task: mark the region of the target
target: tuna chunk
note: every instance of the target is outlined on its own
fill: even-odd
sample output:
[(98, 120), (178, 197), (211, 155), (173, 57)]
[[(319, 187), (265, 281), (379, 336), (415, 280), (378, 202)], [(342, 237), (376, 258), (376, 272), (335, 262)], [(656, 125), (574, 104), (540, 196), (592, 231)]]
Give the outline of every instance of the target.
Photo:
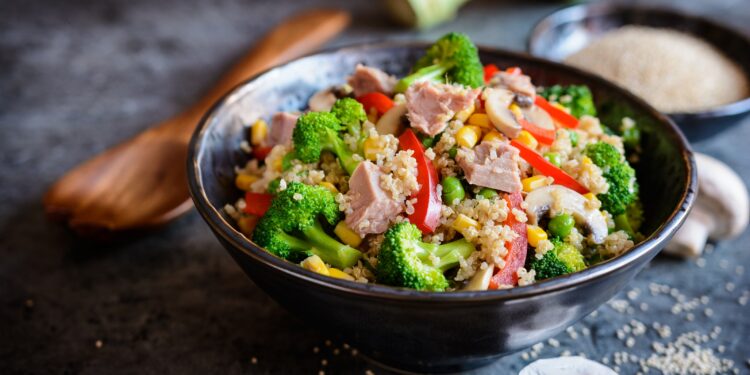
[(418, 82), (410, 86), (405, 93), (409, 118), (411, 126), (428, 135), (433, 136), (443, 131), (447, 126), (448, 122), (458, 113), (471, 107), (482, 89), (467, 89), (460, 86), (426, 82)]
[(397, 82), (396, 78), (378, 69), (358, 64), (355, 69), (354, 73), (348, 78), (347, 82), (352, 88), (355, 96), (359, 96), (373, 92), (379, 92), (387, 95), (391, 95), (394, 87)]
[(490, 82), (490, 86), (505, 88), (515, 93), (534, 98), (536, 90), (531, 82), (531, 78), (529, 76), (522, 74), (513, 74), (502, 71), (500, 71), (493, 76)]
[(278, 112), (273, 117), (269, 137), (270, 145), (272, 146), (280, 144), (285, 145), (291, 143), (292, 133), (297, 121), (298, 115), (286, 112)]
[(351, 213), (347, 213), (345, 220), (347, 226), (362, 236), (369, 234), (376, 234), (385, 232), (388, 228), (391, 221), (403, 211), (403, 206), (391, 198), (380, 186), (380, 181), (383, 174), (378, 166), (368, 161), (360, 163), (351, 176), (349, 182), (349, 190), (347, 194), (351, 199)]
[(506, 142), (483, 142), (473, 149), (463, 148), (458, 152), (457, 159), (459, 165), (464, 172), (467, 181), (471, 184), (478, 186), (486, 187), (507, 192), (515, 192), (520, 191), (522, 187), (518, 163), (519, 153), (517, 149), (511, 146)]

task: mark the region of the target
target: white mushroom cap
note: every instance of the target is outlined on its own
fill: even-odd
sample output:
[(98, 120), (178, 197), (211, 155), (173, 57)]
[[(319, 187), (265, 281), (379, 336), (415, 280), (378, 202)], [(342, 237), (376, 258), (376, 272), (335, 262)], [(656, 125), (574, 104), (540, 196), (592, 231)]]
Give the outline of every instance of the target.
[(578, 225), (585, 227), (591, 234), (591, 238), (595, 243), (599, 244), (603, 242), (608, 233), (608, 229), (606, 221), (599, 210), (588, 207), (587, 199), (575, 191), (560, 185), (552, 185), (540, 188), (531, 191), (526, 197), (525, 202), (527, 206), (526, 211), (528, 218), (528, 223), (534, 225), (538, 225), (539, 221), (552, 210), (553, 214), (562, 213), (570, 214), (574, 219)]
[(696, 153), (695, 158), (697, 163), (698, 177), (698, 195), (693, 208), (685, 222), (665, 249), (666, 253), (680, 256), (691, 257), (699, 256), (702, 252), (708, 239), (721, 240), (732, 238), (743, 232), (747, 225), (750, 212), (747, 189), (741, 178), (734, 171), (721, 161), (704, 154)]
[(521, 133), (522, 127), (513, 114), (508, 108), (513, 102), (514, 98), (514, 94), (509, 90), (501, 88), (486, 88), (483, 93), (484, 103), (486, 112), (490, 120), (494, 127), (509, 138), (516, 138)]
[(578, 356), (570, 356), (566, 357), (561, 357), (537, 360), (523, 368), (518, 375), (618, 375), (615, 371), (597, 362)]

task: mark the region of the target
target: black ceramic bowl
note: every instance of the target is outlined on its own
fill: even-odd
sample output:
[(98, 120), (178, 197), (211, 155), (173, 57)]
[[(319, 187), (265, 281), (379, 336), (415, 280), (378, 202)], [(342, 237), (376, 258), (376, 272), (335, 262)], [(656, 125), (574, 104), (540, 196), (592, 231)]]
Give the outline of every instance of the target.
[[(750, 38), (742, 33), (699, 16), (685, 14), (673, 9), (655, 8), (603, 1), (570, 6), (554, 12), (540, 21), (533, 29), (528, 39), (528, 49), (531, 54), (560, 62), (569, 55), (581, 49), (598, 36), (625, 25), (640, 25), (654, 27), (675, 29), (704, 39), (738, 64), (744, 71), (747, 77), (750, 77)], [(739, 101), (704, 111), (688, 113), (668, 113), (691, 141), (697, 141), (711, 136), (740, 123), (742, 118), (750, 112), (750, 97)]]
[(631, 115), (642, 128), (644, 153), (636, 168), (646, 209), (645, 240), (626, 254), (577, 273), (529, 286), (497, 291), (433, 293), (332, 279), (309, 271), (271, 255), (244, 237), (221, 208), (239, 197), (240, 193), (233, 185), (234, 166), (245, 163), (246, 159), (239, 146), (246, 134), (244, 124), (263, 116), (267, 117), (280, 110), (300, 110), (316, 90), (343, 82), (358, 61), (402, 76), (426, 48), (426, 44), (393, 43), (345, 48), (309, 56), (270, 70), (238, 86), (217, 103), (199, 124), (190, 144), (188, 167), (190, 191), (198, 210), (222, 244), (253, 281), (281, 305), (304, 320), (329, 332), (336, 332), (370, 358), (396, 368), (414, 371), (446, 372), (483, 366), (500, 357), (551, 337), (590, 313), (624, 287), (629, 280), (657, 254), (681, 224), (692, 204), (695, 194), (695, 164), (686, 140), (671, 121), (634, 96), (599, 78), (560, 64), (505, 51), (481, 49), (482, 62), (505, 66), (519, 66), (539, 84), (586, 84), (591, 88), (604, 117)]

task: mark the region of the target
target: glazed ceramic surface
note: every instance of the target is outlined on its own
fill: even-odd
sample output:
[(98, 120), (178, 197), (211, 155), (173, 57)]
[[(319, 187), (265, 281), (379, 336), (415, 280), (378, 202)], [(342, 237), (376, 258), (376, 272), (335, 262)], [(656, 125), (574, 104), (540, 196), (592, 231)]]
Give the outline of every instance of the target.
[(269, 119), (276, 111), (304, 110), (308, 98), (319, 89), (342, 83), (357, 63), (378, 67), (392, 74), (403, 76), (427, 45), (402, 43), (358, 46), (312, 55), (266, 72), (236, 88), (215, 105), (199, 125), (191, 141), (188, 168), (190, 190), (198, 210), (222, 244), (253, 281), (289, 311), (325, 331), (338, 334), (371, 359), (398, 369), (425, 372), (449, 372), (482, 366), (504, 355), (524, 348), (553, 336), (591, 312), (625, 286), (630, 279), (656, 255), (683, 221), (692, 204), (696, 192), (694, 160), (685, 139), (670, 120), (632, 95), (601, 79), (559, 64), (523, 55), (497, 50), (481, 49), (482, 62), (507, 66), (519, 66), (539, 85), (564, 84), (587, 84), (592, 90), (604, 124), (618, 124), (623, 115), (634, 117), (642, 130), (644, 151), (636, 168), (646, 212), (643, 231), (647, 238), (626, 254), (580, 272), (529, 286), (497, 291), (432, 293), (371, 284), (361, 284), (325, 277), (275, 257), (258, 247), (239, 232), (221, 208), (242, 195), (233, 184), (234, 165), (243, 165), (249, 157), (240, 151), (240, 142), (248, 136), (245, 125), (259, 118)]
[[(706, 40), (739, 65), (750, 78), (750, 38), (745, 34), (702, 17), (686, 14), (676, 10), (639, 6), (610, 2), (592, 2), (564, 8), (551, 14), (540, 21), (531, 32), (528, 42), (528, 51), (534, 55), (553, 60), (559, 61), (583, 48), (595, 39), (610, 31), (626, 25), (637, 25), (678, 30)], [(709, 137), (735, 125), (750, 112), (750, 97), (739, 101), (704, 111), (689, 113), (669, 113), (670, 117), (676, 122), (691, 141), (695, 141)]]

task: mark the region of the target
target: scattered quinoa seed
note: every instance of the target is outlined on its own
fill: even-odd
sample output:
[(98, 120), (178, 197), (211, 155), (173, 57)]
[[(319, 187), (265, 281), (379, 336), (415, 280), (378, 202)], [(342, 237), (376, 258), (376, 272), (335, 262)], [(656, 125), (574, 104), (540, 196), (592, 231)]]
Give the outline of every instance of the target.
[(101, 340), (96, 340), (95, 342), (95, 346), (98, 350), (99, 349), (103, 347), (103, 341)]
[(258, 361), (257, 357), (253, 356), (252, 358), (251, 356), (251, 363), (254, 365), (258, 363)]

